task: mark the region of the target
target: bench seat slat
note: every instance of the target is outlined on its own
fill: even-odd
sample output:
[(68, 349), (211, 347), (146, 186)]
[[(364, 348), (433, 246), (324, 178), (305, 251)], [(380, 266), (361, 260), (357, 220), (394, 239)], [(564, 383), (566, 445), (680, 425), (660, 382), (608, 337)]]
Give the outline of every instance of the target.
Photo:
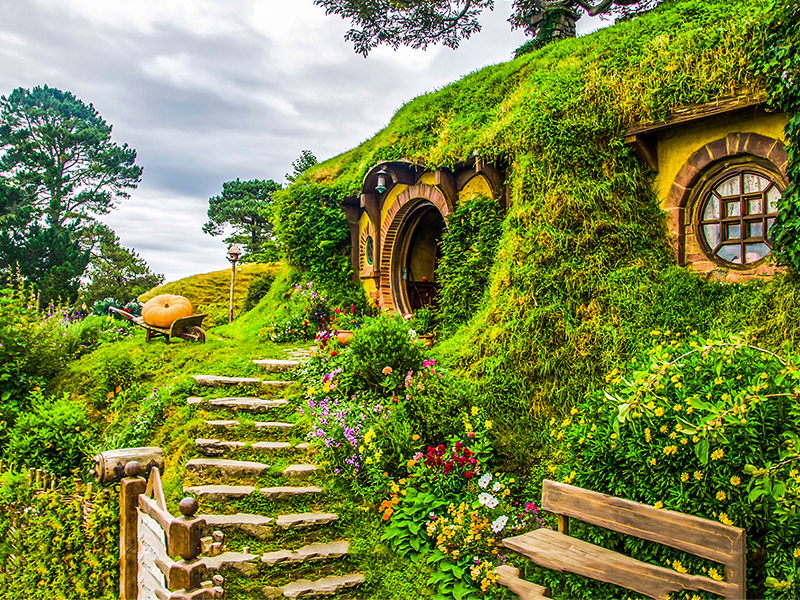
[(716, 581), (707, 577), (685, 574), (637, 560), (548, 529), (539, 529), (526, 534), (504, 539), (502, 545), (528, 558), (537, 565), (553, 570), (574, 573), (629, 589), (656, 599), (664, 599), (671, 593), (685, 589), (695, 591), (702, 590), (728, 598), (740, 598), (737, 586), (726, 582)]

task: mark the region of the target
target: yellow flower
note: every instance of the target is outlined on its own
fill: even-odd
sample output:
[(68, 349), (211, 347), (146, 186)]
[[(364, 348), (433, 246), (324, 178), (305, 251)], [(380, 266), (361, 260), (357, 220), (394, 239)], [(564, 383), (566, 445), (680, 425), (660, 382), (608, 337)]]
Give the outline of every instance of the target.
[(570, 412), (572, 414), (570, 415), (574, 415), (577, 414), (578, 410), (577, 408), (573, 407)]
[(390, 489), (392, 492), (393, 493), (398, 493), (400, 489), (399, 485), (393, 482), (390, 487)]
[(662, 501), (658, 501), (653, 505), (654, 509), (658, 510), (663, 509), (664, 505)]
[(313, 387), (309, 387), (307, 390), (307, 394), (310, 395), (315, 395), (317, 392), (315, 388)]
[(666, 425), (662, 425), (659, 430), (662, 434), (666, 434), (668, 432), (668, 428)]
[(709, 569), (708, 573), (709, 577), (717, 581), (723, 581), (723, 578), (721, 574), (713, 567)]
[(402, 485), (406, 485), (407, 481), (405, 478), (403, 478), (399, 480), (399, 484)]
[(737, 476), (732, 476), (730, 480), (731, 485), (735, 487), (736, 486), (740, 485), (741, 481), (741, 479)]
[(720, 513), (718, 517), (719, 521), (726, 525), (732, 526), (734, 522), (730, 519), (726, 513)]
[(694, 473), (694, 477), (697, 481), (701, 481), (703, 478), (703, 473), (699, 471), (695, 471)]
[(716, 495), (716, 499), (721, 502), (726, 500), (727, 496), (725, 492), (723, 491), (718, 491)]
[(681, 474), (680, 478), (681, 482), (685, 482), (688, 481), (690, 476), (688, 472), (685, 472)]
[(331, 388), (329, 383), (325, 383), (323, 386), (322, 390), (324, 393), (328, 393), (329, 392)]
[(669, 446), (664, 447), (663, 452), (666, 456), (668, 456), (673, 455), (677, 453), (677, 446), (673, 445), (669, 445)]
[(681, 562), (677, 560), (674, 560), (672, 564), (673, 569), (680, 573), (687, 573), (687, 569), (683, 566)]
[(650, 442), (652, 438), (651, 434), (651, 430), (648, 428), (646, 428), (645, 431), (645, 439), (648, 444)]
[(413, 459), (411, 459), (407, 461), (406, 465), (408, 469), (410, 469), (414, 467), (416, 463), (415, 462)]
[(610, 437), (610, 439), (614, 440), (617, 439), (617, 435), (616, 433), (612, 433)]
[(649, 464), (652, 466), (656, 466), (657, 460), (656, 462), (656, 458), (652, 458), (649, 460)]
[(418, 434), (414, 434), (412, 437), (412, 441), (416, 441), (420, 439), (420, 436)]
[(471, 410), (471, 413), (473, 416), (477, 416), (479, 412), (479, 411), (478, 407), (474, 406), (473, 406)]
[(800, 548), (798, 548), (793, 551), (793, 557), (796, 559), (800, 558)]
[(655, 415), (656, 417), (660, 417), (664, 415), (664, 411), (663, 408), (659, 407), (655, 409)]
[(676, 404), (673, 406), (673, 410), (677, 412), (680, 412), (682, 409), (682, 405), (680, 404)]
[(724, 455), (724, 450), (720, 448), (711, 453), (711, 459), (713, 460), (717, 460), (721, 459)]

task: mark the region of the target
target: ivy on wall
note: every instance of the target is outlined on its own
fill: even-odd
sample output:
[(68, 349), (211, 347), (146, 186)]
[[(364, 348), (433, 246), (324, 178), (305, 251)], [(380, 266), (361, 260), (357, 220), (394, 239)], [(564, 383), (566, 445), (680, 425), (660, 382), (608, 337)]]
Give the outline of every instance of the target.
[(781, 263), (789, 266), (796, 272), (800, 271), (800, 154), (797, 147), (800, 142), (800, 0), (777, 0), (768, 8), (773, 17), (768, 29), (764, 57), (759, 69), (768, 77), (768, 91), (772, 104), (787, 113), (788, 121), (785, 131), (789, 161), (787, 171), (789, 183), (779, 203), (778, 215), (772, 232), (775, 239), (777, 260)]

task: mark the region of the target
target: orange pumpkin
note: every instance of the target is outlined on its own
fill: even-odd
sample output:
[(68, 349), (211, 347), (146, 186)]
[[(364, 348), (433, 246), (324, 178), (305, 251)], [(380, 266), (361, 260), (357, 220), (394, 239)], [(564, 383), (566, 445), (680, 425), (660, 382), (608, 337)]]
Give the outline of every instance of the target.
[(169, 328), (176, 319), (193, 315), (193, 310), (190, 302), (187, 298), (180, 296), (167, 294), (163, 294), (155, 297), (146, 302), (142, 310), (142, 317), (146, 324), (157, 327)]

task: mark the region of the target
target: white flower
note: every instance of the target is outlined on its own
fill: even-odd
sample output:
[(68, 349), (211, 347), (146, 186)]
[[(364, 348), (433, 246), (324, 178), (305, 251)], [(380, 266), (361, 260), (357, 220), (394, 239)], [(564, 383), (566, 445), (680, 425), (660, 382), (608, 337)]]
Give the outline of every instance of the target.
[(417, 337), (417, 333), (415, 330), (411, 329), (410, 329), (408, 333), (409, 337), (409, 340), (412, 341), (416, 339)]
[(492, 477), (491, 473), (486, 473), (478, 480), (478, 484), (480, 488), (485, 489), (491, 481)]
[(499, 492), (503, 487), (502, 483), (498, 481), (497, 483), (496, 481), (492, 487), (492, 491), (497, 492)]
[(494, 533), (500, 533), (505, 527), (508, 521), (508, 517), (504, 515), (501, 515), (491, 523), (491, 528)]
[(480, 504), (485, 506), (490, 509), (494, 509), (499, 503), (498, 499), (487, 492), (479, 494), (478, 500)]

